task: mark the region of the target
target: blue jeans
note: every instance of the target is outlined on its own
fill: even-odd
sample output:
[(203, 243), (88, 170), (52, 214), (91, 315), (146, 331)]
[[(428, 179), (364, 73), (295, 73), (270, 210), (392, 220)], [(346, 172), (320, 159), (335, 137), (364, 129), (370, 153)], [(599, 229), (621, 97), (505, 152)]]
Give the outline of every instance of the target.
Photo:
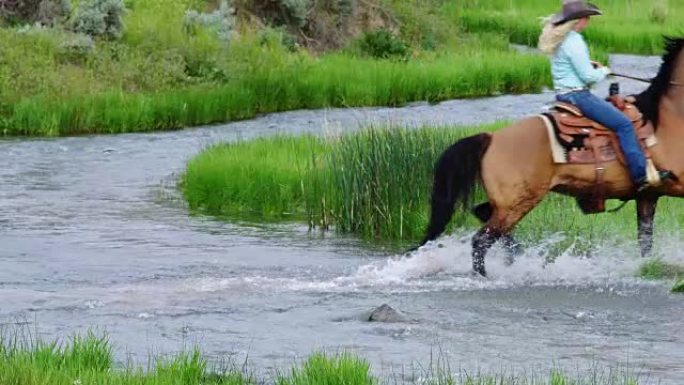
[(637, 138), (632, 124), (626, 116), (610, 103), (597, 97), (587, 90), (581, 90), (555, 96), (557, 100), (563, 102), (572, 104), (579, 108), (585, 116), (615, 131), (619, 139), (628, 167), (632, 181), (636, 183), (642, 183), (646, 176), (646, 160)]

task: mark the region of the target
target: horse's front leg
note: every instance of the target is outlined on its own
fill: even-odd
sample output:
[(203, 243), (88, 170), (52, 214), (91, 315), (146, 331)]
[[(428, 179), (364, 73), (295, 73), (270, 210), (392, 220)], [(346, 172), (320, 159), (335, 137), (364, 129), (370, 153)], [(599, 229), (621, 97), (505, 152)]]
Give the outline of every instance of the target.
[(658, 198), (658, 197), (651, 196), (649, 197), (643, 197), (637, 198), (638, 239), (642, 257), (650, 256), (653, 245), (653, 235), (654, 219)]

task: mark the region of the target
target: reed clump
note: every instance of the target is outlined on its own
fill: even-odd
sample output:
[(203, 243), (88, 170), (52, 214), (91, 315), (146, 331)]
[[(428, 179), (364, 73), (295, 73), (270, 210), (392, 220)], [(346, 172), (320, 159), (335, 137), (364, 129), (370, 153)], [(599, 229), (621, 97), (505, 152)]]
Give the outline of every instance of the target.
[[(305, 136), (287, 136), (224, 144), (209, 148), (189, 162), (181, 183), (184, 195), (193, 211), (231, 218), (293, 220), (307, 222), (313, 227), (333, 227), (338, 231), (358, 234), (369, 240), (414, 243), (422, 237), (427, 223), (434, 163), (442, 152), (455, 141), (478, 132), (495, 130), (505, 124), (475, 127), (451, 127), (411, 129), (393, 128), (373, 128), (337, 137)], [(515, 233), (521, 241), (532, 243), (556, 235), (558, 251), (590, 252), (594, 245), (636, 243), (636, 219), (634, 203), (630, 204), (618, 213), (589, 216), (584, 215), (571, 198), (551, 194), (521, 222)], [(664, 197), (659, 206), (655, 225), (664, 232), (675, 232), (681, 229), (684, 216), (684, 201)], [(452, 228), (476, 229), (480, 224), (470, 213), (458, 213), (452, 221)], [(475, 196), (480, 201), (487, 200), (481, 190)]]

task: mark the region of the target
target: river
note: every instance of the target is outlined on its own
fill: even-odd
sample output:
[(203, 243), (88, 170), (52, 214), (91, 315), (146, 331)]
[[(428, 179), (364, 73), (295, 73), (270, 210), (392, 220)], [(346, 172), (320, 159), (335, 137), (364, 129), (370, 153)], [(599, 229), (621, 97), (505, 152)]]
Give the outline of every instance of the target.
[[(189, 214), (174, 186), (188, 159), (212, 143), (283, 133), (336, 133), (374, 124), (475, 124), (517, 118), (538, 112), (553, 94), (502, 96), (486, 99), (449, 101), (435, 105), (417, 103), (401, 108), (332, 109), (271, 114), (248, 121), (162, 133), (0, 141), (0, 321), (8, 331), (23, 324), (44, 338), (63, 337), (92, 328), (108, 333), (121, 361), (127, 357), (145, 363), (149, 354), (172, 353), (197, 344), (210, 358), (244, 360), (260, 370), (285, 367), (316, 350), (350, 350), (369, 359), (380, 374), (404, 372), (414, 364), (427, 365), (432, 356), (447, 358), (452, 368), (484, 371), (537, 370), (546, 374), (551, 367), (582, 368), (625, 365), (654, 381), (676, 385), (684, 381), (684, 297), (668, 294), (667, 285), (632, 278), (639, 261), (630, 250), (606, 250), (590, 260), (564, 255), (554, 264), (545, 266), (535, 249), (528, 251), (513, 267), (505, 267), (500, 250), (488, 259), (491, 279), (472, 278), (467, 234), (444, 239), (444, 247), (429, 247), (408, 258), (366, 247), (356, 238), (313, 232), (300, 225), (236, 225)], [(639, 76), (653, 76), (660, 59), (628, 56), (612, 56), (614, 69)], [(363, 322), (362, 315), (385, 302), (405, 313), (407, 322), (387, 324)], [(668, 240), (672, 260), (684, 261), (680, 239)], [(636, 93), (645, 86), (624, 80), (623, 91)]]

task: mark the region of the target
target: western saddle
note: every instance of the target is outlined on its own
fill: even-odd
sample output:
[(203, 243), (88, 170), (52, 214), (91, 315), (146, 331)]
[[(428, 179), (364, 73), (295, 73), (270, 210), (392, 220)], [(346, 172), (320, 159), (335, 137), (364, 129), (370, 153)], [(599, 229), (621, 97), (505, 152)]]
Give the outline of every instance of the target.
[[(567, 155), (567, 163), (574, 164), (594, 164), (596, 172), (596, 181), (593, 193), (577, 199), (579, 206), (585, 214), (601, 213), (605, 211), (605, 202), (604, 163), (616, 160), (625, 165), (625, 159), (617, 135), (610, 129), (584, 116), (578, 108), (570, 104), (557, 102), (551, 111), (543, 114), (552, 122), (558, 142), (564, 147)], [(613, 95), (607, 99), (627, 116), (631, 121), (647, 160), (647, 174), (652, 184), (658, 184), (659, 180), (658, 173), (650, 157), (649, 148), (656, 144), (653, 125), (644, 121), (643, 116), (636, 106), (617, 95)]]

